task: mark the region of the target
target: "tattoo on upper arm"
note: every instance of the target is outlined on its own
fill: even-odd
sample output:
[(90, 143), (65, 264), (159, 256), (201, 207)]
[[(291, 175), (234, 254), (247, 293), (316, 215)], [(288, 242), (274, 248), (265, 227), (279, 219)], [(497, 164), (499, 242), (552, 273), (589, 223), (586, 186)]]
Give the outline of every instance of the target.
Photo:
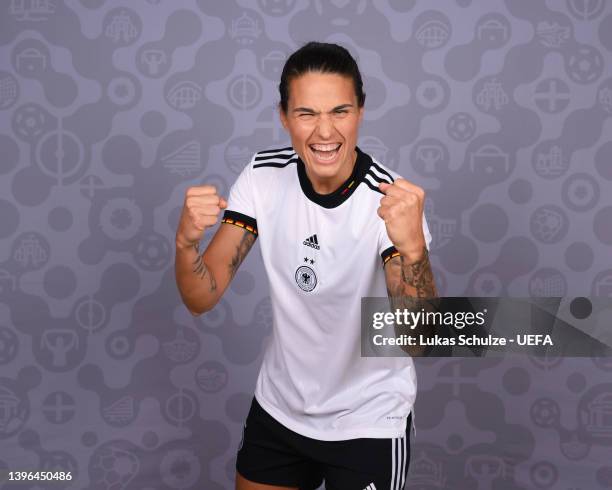
[(208, 268), (204, 262), (202, 255), (199, 251), (199, 244), (194, 244), (193, 246), (196, 251), (197, 255), (196, 259), (193, 263), (194, 267), (193, 271), (203, 280), (207, 275), (209, 279), (210, 291), (211, 292), (215, 291), (217, 287), (216, 281), (213, 274)]
[(244, 259), (251, 248), (257, 237), (257, 236), (250, 232), (246, 230), (244, 231), (239, 244), (237, 246), (233, 256), (229, 265), (230, 279), (233, 278), (238, 268)]

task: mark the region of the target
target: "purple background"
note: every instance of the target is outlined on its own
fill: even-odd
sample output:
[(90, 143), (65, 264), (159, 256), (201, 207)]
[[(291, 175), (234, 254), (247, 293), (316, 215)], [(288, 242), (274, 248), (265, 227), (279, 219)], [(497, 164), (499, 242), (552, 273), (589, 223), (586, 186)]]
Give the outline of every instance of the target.
[[(252, 0), (219, 1), (121, 0), (3, 0), (0, 9), (0, 469), (38, 470), (61, 465), (76, 476), (70, 484), (0, 484), (1, 489), (19, 488), (132, 489), (233, 489), (235, 455), (271, 322), (267, 283), (256, 244), (216, 310), (194, 319), (180, 301), (174, 278), (174, 236), (186, 187), (213, 182), (223, 196), (253, 152), (288, 143), (275, 111), (278, 79), (286, 55), (310, 39), (342, 43), (356, 56), (365, 80), (366, 112), (359, 143), (362, 148), (427, 190), (426, 214), (433, 237), (431, 255), (440, 292), (449, 296), (612, 295), (612, 3), (604, 0), (442, 0)], [(419, 359), (415, 438), (406, 488), (489, 489), (612, 489), (612, 361), (519, 357), (500, 360)]]

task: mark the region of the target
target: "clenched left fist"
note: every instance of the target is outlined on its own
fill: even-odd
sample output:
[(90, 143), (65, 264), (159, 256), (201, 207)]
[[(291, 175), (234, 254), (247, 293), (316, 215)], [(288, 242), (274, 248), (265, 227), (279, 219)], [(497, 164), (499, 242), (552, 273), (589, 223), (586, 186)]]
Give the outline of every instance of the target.
[(398, 251), (402, 255), (411, 263), (418, 261), (422, 258), (425, 245), (422, 220), (425, 195), (425, 191), (421, 188), (402, 178), (397, 178), (393, 184), (380, 183), (379, 188), (385, 195), (380, 201), (380, 206), (377, 211), (378, 215), (384, 221), (389, 238)]

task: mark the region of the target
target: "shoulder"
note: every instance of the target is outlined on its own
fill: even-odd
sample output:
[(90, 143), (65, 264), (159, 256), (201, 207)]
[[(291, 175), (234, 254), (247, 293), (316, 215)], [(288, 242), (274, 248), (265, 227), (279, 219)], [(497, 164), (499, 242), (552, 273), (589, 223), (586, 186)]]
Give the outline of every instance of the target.
[(378, 193), (382, 192), (378, 189), (378, 185), (383, 182), (388, 183), (393, 183), (398, 178), (402, 176), (390, 168), (370, 155), (366, 154), (369, 160), (369, 164), (363, 178), (364, 183), (372, 190)]
[(298, 157), (295, 151), (290, 145), (286, 147), (278, 147), (259, 151), (253, 155), (249, 164), (250, 169), (254, 174), (267, 173), (275, 169), (277, 170), (286, 168), (297, 162)]
[(233, 186), (239, 191), (249, 192), (254, 195), (263, 194), (268, 194), (271, 189), (280, 186), (286, 185), (287, 181), (294, 172), (290, 172), (284, 169), (295, 169), (294, 165), (297, 160), (297, 155), (292, 147), (274, 147), (276, 148), (262, 150), (252, 154), (250, 160), (243, 168), (239, 174)]

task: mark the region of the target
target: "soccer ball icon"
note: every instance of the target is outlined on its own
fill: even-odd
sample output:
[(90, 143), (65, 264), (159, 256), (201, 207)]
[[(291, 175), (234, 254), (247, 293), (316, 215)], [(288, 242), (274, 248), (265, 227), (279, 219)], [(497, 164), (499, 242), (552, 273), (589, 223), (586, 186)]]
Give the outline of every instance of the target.
[(475, 133), (476, 127), (476, 123), (474, 117), (467, 113), (463, 112), (459, 112), (450, 117), (447, 123), (447, 131), (450, 137), (459, 142), (464, 142), (472, 138)]
[(549, 398), (540, 398), (533, 403), (530, 410), (530, 415), (533, 422), (539, 427), (544, 428), (548, 428), (556, 426), (558, 424), (560, 417), (560, 409), (557, 402)]

